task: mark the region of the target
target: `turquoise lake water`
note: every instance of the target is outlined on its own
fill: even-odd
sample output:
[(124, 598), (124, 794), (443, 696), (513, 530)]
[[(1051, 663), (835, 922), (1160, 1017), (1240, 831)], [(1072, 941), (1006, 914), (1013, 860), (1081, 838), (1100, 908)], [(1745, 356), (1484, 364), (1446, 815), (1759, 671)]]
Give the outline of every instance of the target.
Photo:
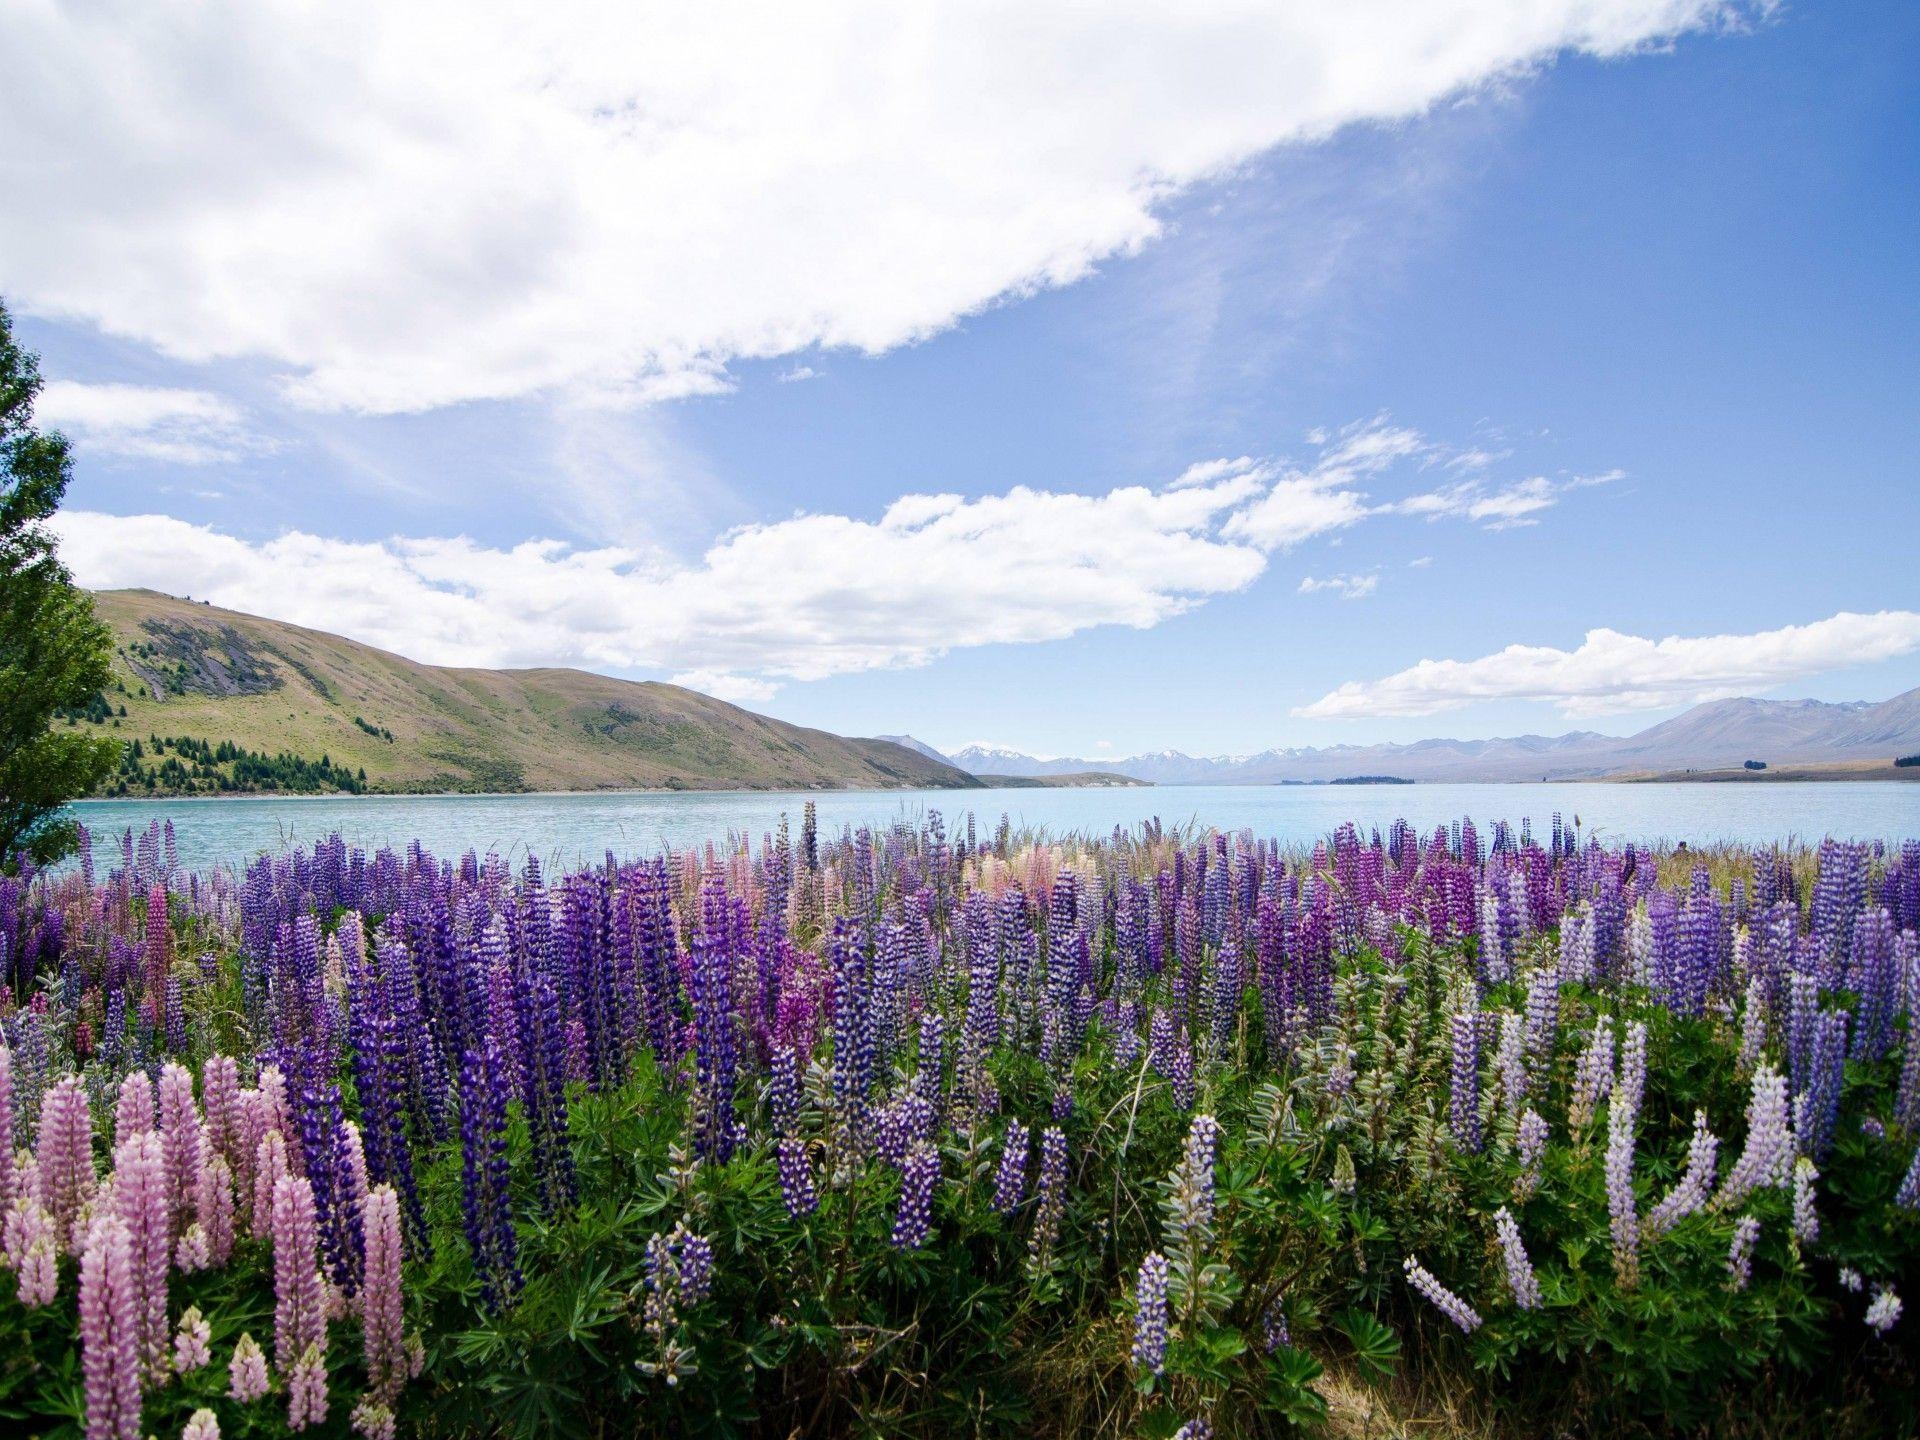
[(1293, 844), (1311, 843), (1348, 819), (1368, 829), (1404, 817), (1422, 830), (1468, 816), (1485, 832), (1493, 820), (1530, 818), (1545, 833), (1556, 810), (1607, 841), (1769, 842), (1829, 835), (1859, 839), (1920, 839), (1920, 783), (1479, 784), (777, 793), (756, 792), (628, 793), (90, 801), (73, 808), (100, 839), (156, 819), (174, 821), (183, 863), (194, 868), (243, 862), (262, 852), (339, 833), (367, 851), (418, 840), (445, 858), (472, 849), (566, 864), (685, 847), (744, 831), (758, 840), (786, 812), (797, 831), (802, 804), (816, 802), (823, 833), (849, 824), (882, 826), (938, 808), (951, 835), (963, 832), (969, 810), (989, 833), (1005, 812), (1017, 826), (1102, 834), (1156, 817), (1169, 825), (1193, 821)]

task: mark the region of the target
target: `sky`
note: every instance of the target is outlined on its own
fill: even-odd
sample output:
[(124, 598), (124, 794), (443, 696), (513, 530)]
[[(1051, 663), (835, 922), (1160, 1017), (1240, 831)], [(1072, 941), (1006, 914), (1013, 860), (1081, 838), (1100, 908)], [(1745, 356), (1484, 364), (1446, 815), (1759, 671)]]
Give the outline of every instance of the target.
[(1361, 0), (1357, 3), (770, 5), (543, 6), (23, 3), (0, 9), (0, 291), (48, 381), (38, 412), (76, 447), (62, 551), (83, 584), (151, 587), (349, 635), (433, 664), (570, 666), (683, 684), (812, 727), (1090, 757), (1642, 727), (1700, 700), (1736, 694), (1879, 700), (1920, 682), (1920, 11), (1905, 3), (1735, 5), (1714, 0)]

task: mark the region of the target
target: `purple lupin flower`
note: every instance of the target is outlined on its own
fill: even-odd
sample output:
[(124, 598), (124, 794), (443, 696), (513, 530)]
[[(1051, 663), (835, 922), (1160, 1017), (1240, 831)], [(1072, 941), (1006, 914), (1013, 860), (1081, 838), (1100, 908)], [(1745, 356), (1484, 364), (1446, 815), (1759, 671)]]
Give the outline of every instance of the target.
[(1406, 1256), (1402, 1264), (1409, 1284), (1438, 1309), (1450, 1321), (1464, 1333), (1470, 1334), (1481, 1326), (1482, 1320), (1477, 1311), (1444, 1285), (1412, 1256)]
[(995, 1210), (1003, 1215), (1011, 1214), (1020, 1204), (1024, 1196), (1026, 1172), (1030, 1140), (1027, 1126), (1016, 1120), (1009, 1122), (996, 1172), (992, 1203)]
[(804, 1141), (795, 1136), (784, 1136), (778, 1140), (776, 1147), (777, 1168), (784, 1202), (790, 1217), (797, 1219), (814, 1213), (818, 1207), (818, 1197)]
[(130, 1236), (117, 1215), (108, 1214), (94, 1221), (81, 1261), (79, 1307), (87, 1440), (140, 1440), (142, 1366), (139, 1354), (139, 1300), (134, 1281)]
[(1722, 1186), (1716, 1204), (1721, 1210), (1737, 1205), (1756, 1189), (1783, 1186), (1789, 1182), (1793, 1157), (1793, 1138), (1790, 1126), (1787, 1081), (1763, 1059), (1753, 1075), (1746, 1114), (1747, 1134), (1743, 1150)]
[(509, 1167), (506, 1150), (507, 1101), (498, 1048), (489, 1043), (485, 1048), (468, 1050), (461, 1067), (460, 1092), (464, 1224), (474, 1267), (481, 1280), (486, 1306), (496, 1313), (510, 1303), (522, 1284), (508, 1194)]
[(1881, 1285), (1876, 1288), (1873, 1299), (1865, 1312), (1864, 1321), (1878, 1336), (1884, 1338), (1898, 1321), (1903, 1311), (1902, 1301), (1891, 1286)]
[(902, 1166), (901, 1192), (890, 1241), (896, 1249), (918, 1250), (926, 1241), (930, 1228), (933, 1193), (940, 1171), (940, 1156), (931, 1144), (920, 1142), (909, 1151)]
[(1068, 1153), (1064, 1131), (1057, 1126), (1049, 1126), (1043, 1133), (1032, 1230), (1029, 1237), (1029, 1264), (1035, 1271), (1042, 1271), (1050, 1267), (1053, 1245), (1057, 1237), (1064, 1212)]
[(1639, 1022), (1630, 1024), (1622, 1048), (1620, 1068), (1609, 1106), (1608, 1137), (1604, 1168), (1616, 1282), (1624, 1289), (1637, 1285), (1639, 1233), (1633, 1178), (1637, 1120), (1645, 1072), (1645, 1026)]
[(169, 1203), (169, 1232), (176, 1239), (197, 1214), (197, 1200), (205, 1161), (201, 1120), (195, 1100), (192, 1073), (176, 1062), (168, 1062), (162, 1069), (159, 1085), (159, 1128), (162, 1139)]
[(1135, 1369), (1157, 1376), (1163, 1374), (1169, 1334), (1169, 1310), (1168, 1295), (1169, 1265), (1165, 1256), (1153, 1251), (1144, 1258), (1137, 1274), (1135, 1290), (1136, 1308), (1132, 1359)]
[(1541, 1168), (1550, 1134), (1548, 1122), (1530, 1107), (1522, 1114), (1516, 1133), (1516, 1153), (1520, 1163), (1520, 1170), (1515, 1179), (1515, 1194), (1517, 1199), (1524, 1200), (1530, 1197), (1538, 1187), (1541, 1177)]

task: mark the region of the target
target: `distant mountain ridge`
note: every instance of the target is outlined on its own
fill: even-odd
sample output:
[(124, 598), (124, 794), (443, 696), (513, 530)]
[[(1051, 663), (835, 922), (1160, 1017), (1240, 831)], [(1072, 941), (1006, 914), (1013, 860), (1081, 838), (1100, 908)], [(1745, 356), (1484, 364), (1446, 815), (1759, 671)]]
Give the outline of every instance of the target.
[(874, 739), (847, 738), (774, 720), (675, 685), (623, 680), (573, 669), (484, 669), (429, 666), (338, 636), (143, 590), (97, 592), (96, 608), (114, 636), (113, 679), (97, 707), (73, 719), (130, 742), (121, 772), (108, 785), (112, 793), (229, 793), (263, 789), (363, 788), (382, 791), (474, 791), (634, 789), (870, 789), (979, 788), (981, 781), (929, 752)]
[(1707, 702), (1631, 736), (1611, 736), (1591, 731), (1472, 740), (1435, 738), (1408, 743), (1277, 748), (1250, 755), (1197, 757), (1169, 750), (1120, 758), (1062, 757), (1042, 760), (1000, 747), (968, 746), (943, 757), (967, 772), (1043, 776), (1092, 771), (1124, 774), (1159, 785), (1324, 782), (1363, 774), (1432, 782), (1573, 780), (1694, 770), (1729, 770), (1755, 759), (1770, 766), (1889, 765), (1896, 756), (1920, 752), (1920, 687), (1877, 703), (1739, 698)]

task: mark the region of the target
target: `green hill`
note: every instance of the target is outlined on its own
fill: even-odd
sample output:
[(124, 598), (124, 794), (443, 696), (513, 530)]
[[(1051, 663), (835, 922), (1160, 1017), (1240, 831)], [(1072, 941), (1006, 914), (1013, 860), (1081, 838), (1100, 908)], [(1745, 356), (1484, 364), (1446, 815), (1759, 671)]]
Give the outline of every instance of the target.
[(142, 590), (98, 592), (97, 611), (115, 634), (114, 681), (95, 704), (66, 723), (99, 726), (130, 741), (126, 760), (103, 793), (234, 793), (254, 791), (474, 791), (638, 789), (976, 788), (981, 782), (954, 767), (883, 740), (845, 738), (763, 717), (689, 690), (663, 683), (626, 681), (570, 669), (484, 670), (427, 666), (341, 637)]

